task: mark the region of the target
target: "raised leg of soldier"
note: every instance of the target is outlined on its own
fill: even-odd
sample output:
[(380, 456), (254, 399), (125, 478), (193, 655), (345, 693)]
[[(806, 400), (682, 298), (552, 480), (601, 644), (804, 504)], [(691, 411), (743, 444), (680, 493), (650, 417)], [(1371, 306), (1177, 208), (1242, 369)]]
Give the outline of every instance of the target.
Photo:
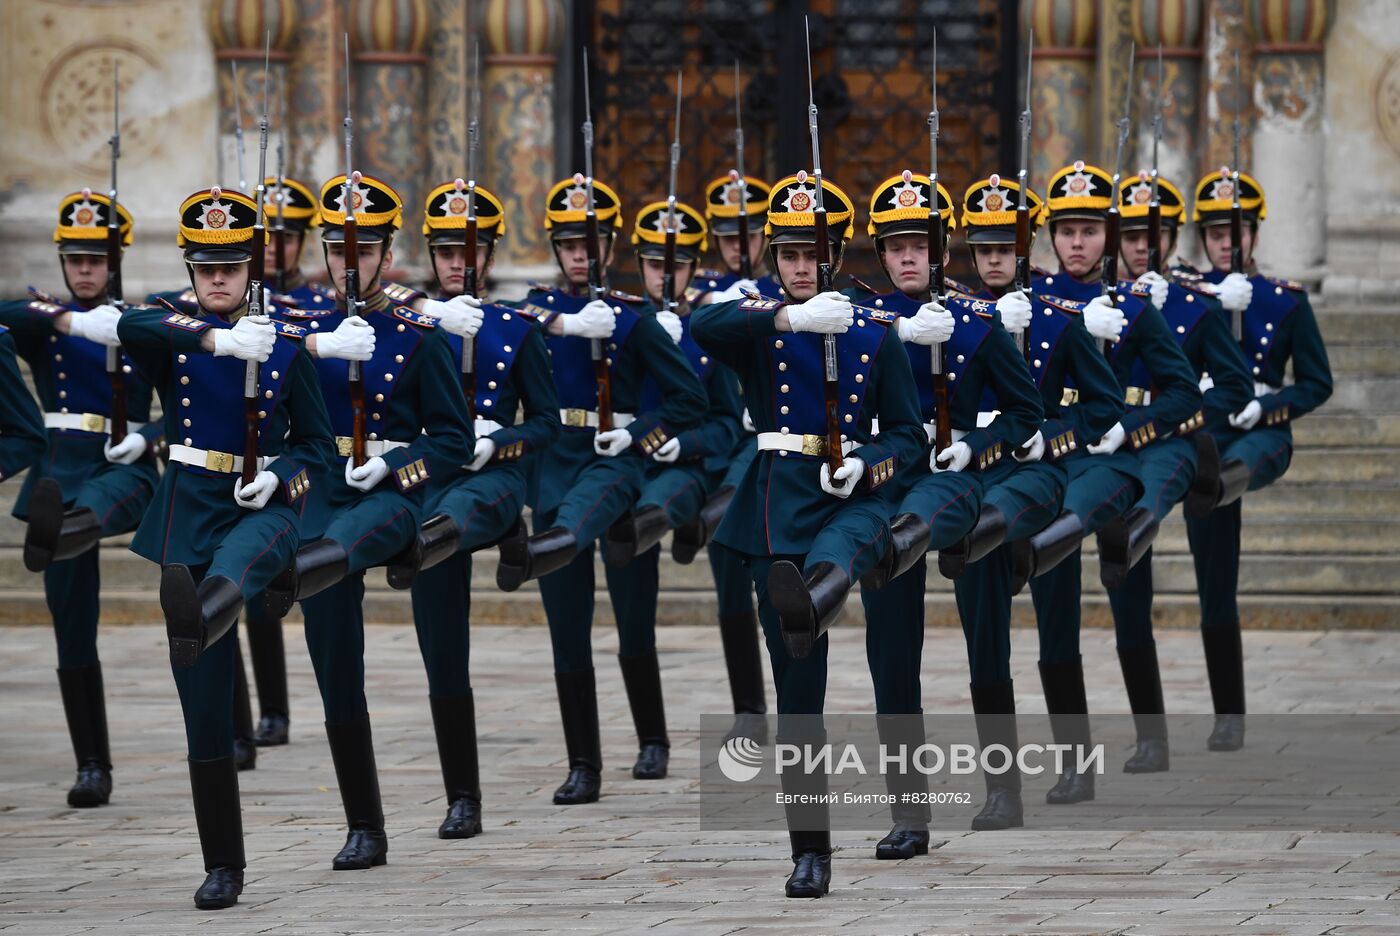
[(659, 584), (659, 559), (661, 548), (657, 543), (621, 568), (605, 562), (605, 575), (619, 634), (619, 662), (638, 739), (638, 755), (631, 774), (637, 779), (663, 779), (668, 772), (669, 744), (655, 637)]
[(643, 554), (659, 543), (668, 531), (681, 527), (695, 519), (704, 505), (710, 490), (710, 476), (697, 466), (669, 466), (646, 481), (635, 505), (609, 528), (605, 546), (605, 559), (608, 566), (624, 566)]
[(1291, 462), (1293, 443), (1290, 429), (1286, 427), (1255, 428), (1228, 444), (1221, 453), (1222, 461), (1240, 459), (1250, 468), (1250, 480), (1248, 490), (1254, 491), (1270, 485), (1285, 473)]
[(1212, 511), (1203, 517), (1186, 519), (1188, 539), (1191, 548), (1201, 610), (1201, 630), (1216, 724), (1207, 742), (1209, 750), (1230, 751), (1242, 748), (1244, 735), (1245, 693), (1241, 628), (1237, 600), (1241, 545), (1242, 501), (1237, 500)]
[(457, 552), (469, 552), (498, 541), (514, 528), (524, 506), (524, 483), (521, 475), (515, 471), (493, 470), (470, 478), (449, 488), (426, 515), (442, 514), (451, 518), (459, 534)]
[(1105, 524), (1127, 511), (1142, 496), (1144, 489), (1142, 481), (1132, 470), (1122, 465), (1094, 464), (1094, 456), (1071, 461), (1069, 469), (1069, 478), (1062, 508), (1073, 513), (1083, 522), (1085, 536), (1098, 532)]
[(323, 535), (323, 540), (339, 544), (345, 550), (345, 576), (385, 563), (405, 549), (416, 535), (420, 519), (418, 508), (395, 491), (375, 490), (357, 500), (351, 505), (338, 511)]
[(282, 619), (266, 610), (263, 596), (256, 596), (245, 608), (245, 626), (261, 717), (254, 737), (257, 746), (275, 746), (289, 743), (289, 708), (286, 663)]
[[(572, 489), (556, 512), (552, 526), (564, 529), (573, 535), (580, 550), (603, 538), (612, 524), (631, 509), (640, 495), (643, 479), (637, 466), (612, 464), (617, 460), (597, 459), (581, 472)], [(537, 524), (537, 530), (547, 529)]]
[(481, 832), (481, 796), (474, 702), (469, 672), (472, 555), (464, 549), (420, 573), (412, 586), (412, 603), (419, 646), (427, 674), (430, 704), (448, 808), (438, 833), (440, 838), (469, 838)]
[(1051, 464), (1038, 462), (1019, 466), (1003, 479), (986, 486), (983, 497), (984, 506), (996, 507), (1005, 517), (1007, 522), (1006, 542), (1023, 539), (1043, 529), (1058, 516), (1062, 508), (1067, 484), (1067, 477), (1063, 469)]
[(901, 503), (897, 514), (914, 514), (927, 525), (930, 531), (929, 550), (936, 551), (961, 539), (976, 523), (983, 499), (982, 485), (974, 472), (951, 472), (943, 471), (922, 476), (914, 484)]

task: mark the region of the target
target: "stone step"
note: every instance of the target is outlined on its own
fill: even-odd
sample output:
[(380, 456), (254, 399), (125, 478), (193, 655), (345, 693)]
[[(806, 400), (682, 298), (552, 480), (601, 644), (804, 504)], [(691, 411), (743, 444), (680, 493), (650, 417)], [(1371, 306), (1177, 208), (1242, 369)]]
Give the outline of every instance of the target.
[(1327, 407), (1364, 412), (1393, 412), (1400, 409), (1400, 375), (1343, 375), (1334, 379), (1334, 392), (1320, 415), (1325, 415)]
[(1248, 494), (1244, 498), (1245, 527), (1254, 519), (1284, 518), (1310, 522), (1328, 518), (1340, 520), (1390, 516), (1400, 513), (1400, 486), (1362, 482), (1348, 483), (1292, 482), (1286, 474), (1283, 480), (1262, 491)]
[(1281, 483), (1373, 483), (1387, 485), (1400, 484), (1400, 453), (1393, 447), (1358, 446), (1330, 448), (1295, 448), (1290, 466)]
[(1309, 448), (1351, 446), (1400, 446), (1400, 411), (1356, 411), (1334, 408), (1330, 402), (1322, 411), (1297, 421), (1292, 426), (1295, 443), (1300, 449)]
[(1314, 305), (1324, 342), (1330, 346), (1352, 344), (1400, 345), (1400, 309), (1344, 309), (1320, 308)]
[(1400, 373), (1400, 345), (1385, 343), (1389, 338), (1357, 344), (1336, 343), (1327, 346), (1330, 367), (1337, 378), (1344, 378), (1356, 375), (1379, 375), (1394, 376)]

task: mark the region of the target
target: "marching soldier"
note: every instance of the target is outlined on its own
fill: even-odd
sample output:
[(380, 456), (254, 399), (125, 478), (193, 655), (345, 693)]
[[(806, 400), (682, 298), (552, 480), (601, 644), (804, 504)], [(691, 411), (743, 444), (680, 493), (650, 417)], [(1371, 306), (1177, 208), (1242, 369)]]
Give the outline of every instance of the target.
[[(1154, 190), (1148, 173), (1121, 182), (1122, 259), (1137, 291), (1148, 293), (1197, 375), (1210, 375), (1200, 386), (1205, 391), (1200, 411), (1177, 427), (1172, 438), (1164, 438), (1135, 453), (1146, 490), (1137, 505), (1161, 521), (1194, 488), (1218, 483), (1218, 459), (1209, 435), (1199, 431), (1206, 426), (1217, 428), (1252, 399), (1252, 385), (1244, 360), (1215, 296), (1186, 279), (1166, 279), (1166, 260), (1174, 251), (1185, 205), (1179, 190), (1165, 178), (1156, 179), (1160, 222), (1160, 243), (1150, 246), (1149, 208)], [(1138, 562), (1111, 581), (1107, 565), (1103, 573), (1115, 624), (1117, 652), (1137, 730), (1137, 749), (1123, 767), (1128, 773), (1168, 770), (1169, 757), (1160, 672), (1152, 628), (1153, 583), (1150, 546)], [(1129, 385), (1144, 386), (1143, 375), (1129, 375)], [(1150, 269), (1151, 257), (1161, 257), (1161, 268)], [(1202, 442), (1209, 446), (1208, 456), (1199, 456)]]
[[(705, 217), (723, 268), (697, 270), (693, 282), (702, 295), (694, 302), (695, 307), (713, 303), (741, 299), (748, 292), (757, 292), (770, 298), (780, 298), (781, 287), (767, 268), (764, 228), (771, 188), (765, 181), (747, 175), (741, 185), (737, 170), (715, 179), (707, 185)], [(740, 198), (745, 202), (743, 227), (748, 228), (746, 245), (740, 229)], [(746, 264), (750, 272), (747, 277), (743, 272)]]
[[(475, 453), (464, 472), (459, 464), (431, 462), (423, 512), (428, 517), (412, 547), (388, 565), (388, 584), (399, 589), (411, 586), (414, 620), (429, 682), (429, 699), (449, 809), (438, 833), (441, 838), (466, 838), (481, 833), (481, 800), (473, 692), (468, 671), (472, 552), (495, 543), (515, 530), (526, 501), (526, 477), (522, 459), (548, 447), (559, 435), (559, 409), (544, 339), (532, 318), (502, 305), (484, 304), (481, 325), (469, 343), (456, 329), (457, 308), (441, 319), (454, 362), (463, 362), (464, 345), (471, 354), (470, 367), (460, 372), (475, 414)], [(441, 301), (468, 294), (490, 274), (497, 242), (506, 234), (501, 202), (485, 188), (475, 187), (475, 232), (468, 231), (466, 195), (459, 180), (435, 187), (427, 197), (424, 228)], [(467, 236), (476, 238), (476, 251), (467, 252)], [(518, 406), (524, 412), (521, 422), (514, 422)]]
[[(58, 679), (77, 765), (77, 778), (67, 797), (71, 807), (94, 807), (110, 801), (111, 769), (102, 669), (97, 650), (100, 599), (99, 539), (136, 529), (159, 480), (154, 451), (162, 439), (161, 425), (150, 423), (151, 388), (117, 351), (120, 373), (108, 374), (109, 348), (119, 347), (120, 268), (109, 270), (109, 197), (85, 189), (61, 199), (54, 236), (69, 298), (0, 303), (0, 318), (30, 367), (44, 412), (47, 441), (44, 456), (36, 461), (16, 499), (13, 515), (27, 522), (23, 554), (26, 569), (42, 573), (58, 649)], [(124, 206), (116, 205), (121, 250), (132, 243), (132, 221)], [(114, 383), (120, 387), (121, 401), (114, 396)]]
[[(910, 359), (929, 445), (922, 459), (880, 492), (889, 506), (891, 543), (880, 563), (861, 581), (867, 624), (865, 649), (875, 691), (877, 715), (916, 716), (922, 714), (920, 677), (927, 567), (923, 552), (956, 546), (978, 523), (984, 490), (1011, 475), (1017, 464), (1010, 454), (1038, 431), (1043, 415), (1039, 394), (1012, 339), (992, 318), (992, 303), (961, 297), (948, 298), (931, 294), (930, 177), (907, 171), (884, 181), (872, 196), (868, 231), (874, 239), (881, 265), (895, 290), (868, 301), (872, 306), (899, 314), (894, 324)], [(927, 853), (929, 809), (922, 805), (892, 807), (895, 828), (876, 846), (876, 858), (901, 859)], [(901, 738), (901, 730), (915, 721), (907, 718), (880, 720), (886, 747), (923, 744), (922, 730)], [(945, 236), (955, 225), (950, 196), (939, 184), (936, 211)], [(996, 506), (986, 506), (982, 536), (1001, 537), (1007, 524)], [(916, 788), (892, 772), (886, 776), (892, 794), (927, 792), (926, 780), (915, 774)], [(940, 419), (951, 429), (948, 438), (939, 439)], [(935, 362), (944, 380), (932, 376)]]
[[(836, 185), (803, 173), (780, 180), (772, 189), (765, 232), (771, 236), (769, 251), (787, 301), (753, 296), (707, 306), (697, 311), (692, 327), (699, 345), (737, 372), (757, 433), (757, 456), (750, 465), (716, 534), (718, 544), (743, 556), (749, 563), (777, 690), (780, 729), (789, 739), (820, 743), (821, 730), (781, 716), (821, 714), (824, 705), (827, 647), (825, 632), (839, 612), (853, 582), (871, 568), (888, 544), (886, 508), (876, 492), (919, 458), (925, 441), (908, 357), (886, 327), (894, 313), (857, 307), (830, 286), (852, 228), (853, 204)], [(829, 889), (831, 843), (825, 808), (788, 807), (794, 870), (784, 889), (789, 897), (821, 897)], [(837, 416), (842, 448), (840, 469), (831, 471), (823, 363), (827, 335), (834, 336), (838, 373)], [(825, 790), (825, 776), (794, 778), (789, 771), (783, 781)], [(878, 417), (880, 436), (870, 439), (870, 426)]]
[[(632, 235), (646, 297), (656, 318), (679, 347), (703, 387), (709, 404), (700, 424), (675, 434), (651, 454), (642, 491), (632, 511), (611, 528), (605, 548), (606, 574), (620, 631), (647, 636), (652, 648), (639, 656), (618, 656), (642, 753), (632, 771), (636, 779), (658, 779), (666, 775), (669, 750), (654, 639), (659, 581), (660, 540), (664, 533), (694, 520), (725, 474), (727, 460), (741, 432), (739, 394), (735, 373), (706, 354), (695, 342), (690, 330), (691, 308), (686, 296), (706, 241), (707, 227), (698, 212), (682, 202), (675, 205), (675, 234), (669, 271), (666, 258), (667, 201), (646, 205), (637, 216)], [(654, 411), (662, 404), (657, 384), (648, 380), (642, 391), (641, 410)], [(671, 297), (677, 302), (674, 313), (667, 306)]]
[[(131, 544), (132, 551), (162, 565), (160, 600), (166, 620), (172, 667), (185, 719), (192, 793), (208, 878), (195, 894), (196, 907), (217, 910), (235, 904), (243, 886), (244, 855), (233, 741), (234, 640), (222, 638), (236, 622), (242, 606), (260, 592), (294, 555), (300, 540), (306, 492), (333, 454), (331, 431), (312, 365), (303, 348), (304, 329), (246, 314), (256, 206), (247, 196), (214, 188), (192, 194), (181, 204), (179, 238), (201, 310), (196, 316), (154, 308), (129, 309), (121, 318), (118, 335), (140, 374), (160, 392), (171, 462)], [(257, 470), (250, 485), (242, 481), (247, 408), (244, 394), (246, 362), (258, 362)]]
[[(1107, 213), (1113, 198), (1113, 182), (1107, 172), (1079, 161), (1056, 172), (1049, 182), (1048, 225), (1061, 270), (1034, 280), (1034, 287), (1060, 307), (1080, 315), (1088, 333), (1109, 344), (1106, 353), (1113, 370), (1118, 413), (1116, 421), (1103, 428), (1097, 437), (1086, 434), (1075, 439), (1078, 449), (1066, 461), (1068, 480), (1063, 512), (1051, 526), (1027, 541), (1018, 575), (1029, 576), (1040, 635), (1040, 672), (1048, 709), (1051, 719), (1057, 742), (1088, 744), (1089, 727), (1079, 643), (1081, 595), (1081, 559), (1078, 543), (1085, 536), (1098, 532), (1103, 574), (1124, 575), (1155, 535), (1158, 517), (1149, 508), (1133, 506), (1143, 497), (1142, 460), (1187, 461), (1176, 469), (1194, 475), (1194, 450), (1153, 446), (1198, 412), (1201, 400), (1197, 379), (1158, 310), (1140, 297), (1121, 291), (1116, 277), (1105, 294), (1101, 269), (1117, 252), (1118, 244), (1106, 244)], [(1074, 803), (1094, 798), (1093, 775), (1068, 768), (1047, 795), (1048, 803)], [(1075, 382), (1081, 400), (1088, 388)]]
[(0, 482), (33, 465), (42, 455), (46, 440), (42, 417), (25, 383), (17, 363), (13, 339), (7, 327), (0, 325)]
[[(1214, 430), (1222, 462), (1222, 475), (1236, 472), (1242, 477), (1238, 489), (1257, 490), (1274, 482), (1285, 472), (1292, 458), (1291, 421), (1320, 407), (1332, 394), (1332, 377), (1326, 349), (1304, 287), (1297, 283), (1269, 278), (1253, 271), (1252, 252), (1267, 209), (1263, 190), (1253, 178), (1237, 170), (1227, 179), (1219, 171), (1205, 175), (1197, 184), (1193, 216), (1212, 268), (1203, 275), (1231, 316), (1240, 316), (1239, 341), (1254, 384), (1252, 400), (1228, 418), (1228, 425)], [(1242, 505), (1237, 498), (1202, 517), (1187, 517), (1187, 529), (1194, 562), (1202, 615), (1202, 633), (1216, 719), (1208, 744), (1210, 750), (1234, 751), (1243, 746), (1245, 705), (1242, 649), (1237, 599)], [(1233, 243), (1231, 214), (1237, 204), (1242, 220), (1238, 245)], [(1291, 369), (1293, 383), (1284, 386), (1285, 369)], [(1238, 263), (1232, 262), (1232, 247), (1238, 248)]]
[[(421, 522), (427, 481), (444, 465), (463, 466), (474, 458), (474, 439), (456, 364), (438, 318), (454, 312), (464, 333), (472, 334), (481, 324), (481, 311), (475, 299), (432, 304), (442, 313), (437, 317), (392, 304), (379, 279), (392, 262), (392, 237), (402, 222), (402, 203), (396, 192), (382, 181), (355, 173), (348, 185), (344, 174), (328, 180), (321, 188), (322, 243), (330, 279), (337, 289), (337, 308), (330, 310), (285, 310), (286, 316), (314, 333), (308, 342), (336, 438), (337, 457), (316, 484), (305, 519), (307, 544), (268, 589), (269, 610), (280, 617), (295, 599), (302, 603), (307, 642), (323, 701), (327, 734), (349, 829), (345, 845), (332, 861), (333, 870), (364, 869), (386, 863), (387, 842), (364, 685), (363, 572), (398, 556), (415, 542)], [(351, 384), (350, 361), (361, 362), (362, 386)], [(358, 431), (363, 431), (364, 462), (357, 465)], [(354, 410), (362, 405), (365, 413), (357, 428)], [(346, 247), (353, 237), (359, 248), (352, 257)]]
[[(538, 579), (550, 629), (556, 684), (571, 771), (553, 796), (556, 804), (589, 803), (598, 799), (602, 761), (591, 637), (594, 585), (593, 546), (635, 503), (645, 485), (649, 458), (676, 436), (695, 427), (706, 407), (704, 390), (686, 358), (655, 316), (643, 312), (643, 299), (607, 289), (603, 281), (622, 220), (620, 202), (611, 187), (577, 176), (557, 182), (548, 193), (545, 222), (565, 284), (562, 289), (532, 289), (521, 308), (544, 326), (561, 411), (562, 433), (558, 441), (529, 465), (535, 534), (502, 542), (496, 580), (503, 590), (514, 591), (527, 580)], [(654, 630), (630, 627), (644, 616), (618, 613), (619, 650), (629, 694), (646, 692), (646, 702), (660, 714), (660, 679), (654, 651)], [(668, 756), (663, 733), (641, 739), (633, 776), (644, 778), (663, 769)], [(660, 392), (657, 408), (643, 408), (643, 387), (650, 380)], [(612, 591), (614, 607), (624, 607), (629, 597)]]

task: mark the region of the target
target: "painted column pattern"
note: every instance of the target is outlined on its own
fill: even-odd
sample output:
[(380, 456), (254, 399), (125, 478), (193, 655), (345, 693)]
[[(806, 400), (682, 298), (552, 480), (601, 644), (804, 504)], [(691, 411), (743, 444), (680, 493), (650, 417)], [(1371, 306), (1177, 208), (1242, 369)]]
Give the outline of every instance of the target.
[(1150, 169), (1153, 126), (1153, 103), (1157, 94), (1157, 70), (1156, 53), (1159, 43), (1163, 51), (1162, 105), (1163, 135), (1159, 150), (1159, 172), (1179, 186), (1189, 200), (1197, 178), (1206, 170), (1197, 163), (1200, 114), (1200, 80), (1204, 15), (1202, 0), (1142, 0), (1132, 11), (1133, 36), (1138, 45), (1137, 83), (1139, 90), (1135, 112), (1136, 160), (1125, 172)]
[[(215, 50), (216, 80), (218, 91), (218, 128), (217, 173), (220, 184), (235, 188), (245, 180), (248, 194), (252, 195), (258, 183), (259, 136), (258, 127), (262, 108), (264, 44), (270, 33), (268, 110), (270, 121), (276, 122), (285, 111), (290, 53), (299, 25), (295, 0), (220, 0), (209, 7), (209, 30)], [(244, 180), (239, 180), (237, 143), (234, 131), (240, 120), (245, 141)], [(238, 68), (238, 96), (242, 114), (236, 114), (233, 71), (235, 61)], [(275, 147), (275, 139), (270, 137), (269, 150)]]
[(1035, 47), (1032, 81), (1034, 111), (1032, 129), (1031, 188), (1043, 195), (1046, 182), (1055, 170), (1074, 160), (1091, 158), (1093, 106), (1092, 91), (1095, 78), (1095, 42), (1097, 18), (1095, 0), (1027, 0), (1023, 7), (1027, 25), (1034, 29)]

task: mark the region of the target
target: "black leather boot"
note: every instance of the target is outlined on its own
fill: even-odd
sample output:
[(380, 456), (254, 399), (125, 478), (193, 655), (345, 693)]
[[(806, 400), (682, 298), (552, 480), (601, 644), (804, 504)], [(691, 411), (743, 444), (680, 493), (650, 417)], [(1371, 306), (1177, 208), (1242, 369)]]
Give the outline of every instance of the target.
[(618, 660), (622, 673), (639, 745), (639, 753), (632, 770), (632, 778), (642, 780), (664, 779), (667, 775), (669, 756), (669, 740), (667, 732), (658, 657), (654, 648), (646, 654), (630, 657), (619, 655)]
[(62, 700), (77, 767), (76, 779), (68, 794), (67, 801), (71, 807), (88, 808), (108, 804), (111, 791), (111, 764), (101, 663), (74, 667), (60, 667), (57, 671)]
[(830, 888), (832, 846), (829, 832), (795, 832), (790, 832), (791, 847), (794, 869), (785, 883), (785, 895), (790, 898), (820, 898), (827, 894)]
[(979, 561), (1004, 542), (1008, 529), (1007, 519), (995, 505), (984, 504), (975, 525), (969, 533), (956, 543), (939, 551), (938, 564), (940, 574), (949, 579), (956, 579), (963, 573), (968, 565)]
[(705, 547), (712, 538), (734, 496), (735, 488), (726, 485), (711, 494), (695, 518), (674, 531), (672, 541), (672, 559), (679, 564), (690, 564), (701, 549)]
[(402, 553), (390, 561), (386, 567), (386, 581), (391, 588), (401, 590), (410, 588), (419, 573), (440, 563), (455, 554), (461, 534), (454, 521), (447, 515), (437, 514), (424, 522), (411, 545)]
[(245, 863), (237, 773), (232, 757), (208, 760), (189, 760), (192, 798), (207, 878), (194, 895), (196, 908), (208, 910), (224, 909), (235, 904), (243, 889)]
[(1169, 754), (1167, 728), (1157, 652), (1154, 640), (1145, 646), (1124, 648), (1120, 646), (1117, 651), (1136, 728), (1136, 751), (1124, 765), (1124, 773), (1146, 773), (1167, 771), (1169, 767)]
[(473, 693), (469, 689), (463, 696), (430, 696), (430, 705), (448, 806), (447, 814), (438, 831), (439, 839), (465, 839), (481, 834), (481, 795)]
[[(970, 688), (980, 748), (984, 750), (993, 745), (1004, 745), (1014, 758), (1019, 747), (1015, 710), (1014, 685), (1011, 679), (982, 684), (971, 684)], [(998, 774), (983, 772), (987, 798), (984, 806), (972, 820), (971, 829), (975, 831), (1000, 830), (1023, 827), (1022, 777), (1014, 762), (1006, 772)]]
[(61, 488), (53, 478), (43, 478), (36, 482), (31, 491), (28, 506), (28, 521), (23, 549), (24, 566), (31, 572), (42, 572), (55, 561), (70, 559), (97, 545), (101, 537), (101, 522), (90, 508), (81, 508), (65, 511)]
[(801, 660), (809, 655), (816, 642), (831, 626), (842, 609), (851, 587), (851, 581), (843, 570), (829, 562), (818, 562), (805, 577), (800, 569), (790, 561), (780, 560), (771, 564), (768, 582), (769, 598), (780, 617), (784, 643), (790, 657)]
[(759, 628), (755, 613), (750, 611), (742, 614), (720, 616), (719, 628), (731, 692), (732, 703), (736, 718), (729, 737), (749, 737), (761, 746), (766, 745), (768, 736), (764, 677), (760, 655)]
[(670, 528), (668, 519), (663, 509), (655, 505), (646, 505), (624, 516), (609, 527), (604, 544), (605, 562), (614, 567), (624, 566), (659, 543)]
[(879, 589), (898, 576), (906, 572), (927, 552), (931, 537), (930, 525), (914, 513), (905, 513), (897, 516), (890, 522), (891, 541), (882, 557), (860, 580), (862, 589)]
[(1245, 726), (1245, 699), (1242, 643), (1239, 625), (1237, 621), (1233, 626), (1203, 628), (1202, 633), (1207, 668), (1214, 708), (1216, 715), (1214, 728), (1208, 740), (1208, 749), (1214, 751), (1235, 751), (1243, 747)]
[(163, 567), (160, 588), (160, 601), (166, 621), (171, 666), (186, 668), (194, 665), (200, 653), (224, 636), (236, 622), (243, 605), (241, 590), (235, 582), (223, 576), (207, 576), (196, 586), (188, 567), (182, 564), (171, 564)]
[(589, 669), (555, 674), (555, 678), (570, 769), (567, 779), (554, 793), (553, 802), (562, 806), (595, 802), (599, 799), (602, 761), (598, 711), (594, 669)]
[(1108, 590), (1122, 587), (1131, 569), (1148, 554), (1159, 531), (1159, 521), (1155, 513), (1144, 507), (1135, 506), (1119, 517), (1109, 522), (1098, 534), (1101, 582)]
[(1046, 527), (1028, 538), (1012, 544), (1012, 563), (1013, 567), (1012, 594), (1018, 594), (1030, 579), (1044, 574), (1079, 549), (1086, 532), (1083, 522), (1075, 513), (1065, 510)]
[(497, 585), (504, 591), (513, 592), (527, 581), (542, 577), (567, 565), (577, 555), (578, 545), (575, 536), (564, 528), (555, 527), (529, 537), (513, 536), (501, 542), (497, 570)]
[(1191, 486), (1182, 502), (1184, 516), (1192, 518), (1198, 518), (1206, 515), (1219, 503), (1222, 493), (1221, 461), (1218, 446), (1213, 436), (1207, 431), (1196, 431), (1193, 436), (1197, 459), (1196, 473)]
[[(785, 770), (780, 775), (780, 787), (788, 800), (783, 807), (792, 845), (793, 872), (787, 880), (785, 890), (788, 897), (819, 898), (829, 891), (831, 845), (829, 808), (822, 798), (829, 792), (828, 777), (824, 771)], [(819, 716), (779, 717), (778, 742), (813, 750), (818, 749), (828, 741)]]
[(285, 653), (281, 620), (265, 614), (262, 600), (255, 599), (246, 610), (246, 630), (261, 716), (254, 735), (254, 743), (260, 747), (287, 745), (289, 738), (289, 710)]
[(903, 763), (911, 769), (906, 774), (894, 769), (899, 764), (891, 764), (885, 775), (886, 792), (894, 799), (891, 808), (892, 830), (876, 844), (875, 857), (879, 860), (903, 860), (928, 853), (931, 809), (928, 803), (928, 777), (914, 769), (914, 751), (926, 742), (921, 713), (905, 714), (876, 716), (879, 740), (887, 755), (895, 756), (902, 746), (905, 751)]
[(1221, 492), (1216, 507), (1225, 506), (1239, 499), (1247, 491), (1251, 476), (1250, 468), (1242, 461), (1238, 459), (1230, 459), (1221, 464)]
[[(1038, 664), (1055, 743), (1078, 746), (1080, 751), (1087, 751), (1091, 743), (1090, 729), (1081, 657), (1070, 661)], [(1079, 751), (1072, 750), (1064, 755), (1065, 768), (1059, 780), (1046, 794), (1047, 805), (1070, 804), (1092, 800), (1095, 796), (1095, 778), (1092, 772), (1079, 772), (1076, 768)]]
[(326, 723), (326, 730), (349, 829), (345, 845), (333, 859), (332, 870), (359, 870), (387, 864), (387, 841), (369, 717), (363, 716), (357, 720), (341, 724)]
[(235, 662), (235, 677), (233, 714), (234, 718), (234, 757), (238, 771), (254, 770), (256, 766), (257, 749), (254, 739), (249, 689), (240, 645)]
[(343, 546), (335, 541), (324, 538), (302, 546), (289, 566), (268, 585), (264, 593), (265, 610), (274, 617), (284, 618), (295, 602), (319, 593), (342, 580), (348, 572), (348, 556)]

